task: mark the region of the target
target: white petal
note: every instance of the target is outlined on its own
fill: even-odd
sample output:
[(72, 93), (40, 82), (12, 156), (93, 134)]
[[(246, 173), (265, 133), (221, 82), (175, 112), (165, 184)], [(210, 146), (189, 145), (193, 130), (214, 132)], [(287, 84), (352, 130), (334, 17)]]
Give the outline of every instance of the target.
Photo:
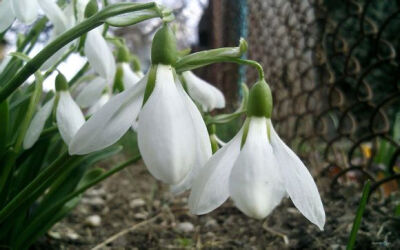
[(93, 105), (99, 100), (102, 95), (103, 91), (107, 85), (107, 84), (106, 80), (100, 77), (96, 77), (86, 85), (84, 89), (80, 92), (76, 99), (77, 104), (81, 107), (83, 108), (87, 108)]
[[(46, 60), (44, 64), (42, 65), (40, 69), (43, 71), (50, 69), (57, 61), (61, 59), (61, 58), (68, 49), (71, 43), (68, 43), (68, 44), (64, 46), (61, 48)], [(55, 39), (56, 37), (54, 33), (52, 33), (50, 40), (51, 41)]]
[(111, 97), (111, 95), (107, 93), (104, 93), (95, 104), (88, 109), (86, 114), (88, 115), (92, 115), (96, 112), (108, 102)]
[(11, 0), (4, 0), (0, 1), (0, 33), (1, 33), (9, 27), (13, 22), (15, 18), (15, 16), (11, 6)]
[(200, 104), (205, 111), (209, 111), (217, 108), (221, 108), (225, 107), (225, 99), (221, 91), (205, 81), (195, 75), (191, 71), (187, 71), (182, 73), (182, 77), (183, 76), (187, 85), (188, 90), (189, 94), (194, 100)]
[(26, 24), (32, 24), (36, 19), (38, 15), (38, 8), (37, 1), (35, 0), (12, 0), (11, 2), (14, 13), (18, 20)]
[(325, 222), (325, 213), (317, 187), (311, 175), (305, 166), (299, 158), (279, 137), (273, 128), (272, 123), (270, 123), (271, 131), (271, 142), (279, 167), (286, 189), (290, 197), (294, 204), (306, 218), (323, 230)]
[(87, 33), (84, 50), (87, 58), (91, 66), (98, 74), (104, 78), (109, 82), (113, 81), (116, 70), (115, 60), (110, 49), (102, 35), (101, 36), (100, 28), (96, 28)]
[(41, 8), (45, 14), (46, 16), (54, 26), (54, 33), (58, 35), (67, 30), (68, 26), (67, 18), (64, 13), (54, 0), (37, 0)]
[(123, 71), (123, 80), (124, 88), (126, 89), (134, 85), (141, 79), (138, 75), (133, 72), (129, 64), (125, 62), (121, 64)]
[(147, 77), (145, 77), (136, 85), (114, 96), (85, 123), (73, 139), (69, 148), (69, 153), (72, 155), (76, 154), (81, 155), (86, 154), (103, 149), (115, 143), (122, 137), (132, 124), (137, 117), (142, 103)]
[(189, 199), (189, 207), (191, 212), (198, 215), (208, 213), (221, 205), (229, 198), (229, 178), (231, 170), (240, 152), (241, 139), (243, 134), (243, 127), (235, 137), (213, 155), (199, 172), (194, 181)]
[(279, 204), (286, 193), (273, 153), (272, 148), (268, 140), (267, 133), (266, 118), (258, 117), (251, 117), (247, 137), (245, 142), (230, 175), (229, 188), (231, 197), (239, 209), (248, 216), (258, 219), (264, 218), (271, 213), (274, 208)]
[(81, 126), (84, 124), (85, 120), (84, 116), (78, 105), (75, 102), (68, 91), (60, 91), (60, 95), (59, 100), (57, 105), (56, 116), (57, 125), (61, 136), (66, 144), (69, 145), (72, 139)]
[(199, 171), (205, 164), (212, 155), (211, 145), (209, 135), (205, 124), (200, 112), (196, 106), (184, 90), (180, 82), (178, 80), (177, 85), (178, 91), (185, 102), (185, 105), (190, 113), (195, 132), (196, 132), (195, 138), (196, 142), (196, 161), (191, 171), (180, 183), (176, 184), (171, 187), (171, 191), (176, 194), (181, 193), (190, 188), (193, 182), (193, 178), (196, 177)]
[(26, 133), (23, 143), (23, 147), (24, 149), (28, 149), (32, 147), (36, 142), (38, 140), (43, 129), (46, 121), (49, 117), (52, 111), (53, 106), (55, 97), (54, 99), (54, 97), (48, 101), (45, 105), (43, 105), (35, 115), (32, 120)]
[(74, 15), (74, 11), (73, 0), (70, 4), (66, 4), (68, 5), (63, 9), (64, 16), (66, 17), (66, 24), (68, 28), (69, 28), (73, 27), (76, 23), (75, 17)]
[(77, 22), (82, 22), (80, 21), (84, 20), (84, 15), (86, 7), (86, 6), (90, 0), (78, 0), (74, 3), (76, 4), (77, 16)]
[(153, 91), (139, 115), (138, 138), (139, 149), (146, 166), (152, 175), (156, 178), (168, 184), (175, 184), (180, 182), (189, 173), (196, 161), (195, 156), (196, 151), (195, 138), (195, 133), (191, 116), (186, 106), (185, 100), (181, 97), (175, 84), (171, 66), (162, 65), (158, 65), (156, 75), (155, 86)]

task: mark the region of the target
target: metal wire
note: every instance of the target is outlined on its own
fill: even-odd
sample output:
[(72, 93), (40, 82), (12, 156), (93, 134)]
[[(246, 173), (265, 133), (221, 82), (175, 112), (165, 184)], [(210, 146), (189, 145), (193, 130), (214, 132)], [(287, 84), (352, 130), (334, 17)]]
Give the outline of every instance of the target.
[[(248, 23), (249, 57), (262, 63), (267, 79), (274, 93), (274, 108), (273, 121), (279, 133), (305, 159), (316, 167), (321, 174), (333, 174), (335, 183), (340, 176), (348, 176), (352, 171), (360, 181), (366, 178), (377, 178), (369, 173), (381, 172), (393, 174), (393, 167), (400, 158), (400, 143), (393, 138), (394, 122), (396, 113), (400, 112), (400, 72), (399, 67), (400, 35), (400, 1), (386, 0), (365, 0), (361, 1), (341, 0), (304, 0), (294, 1), (272, 0), (248, 0)], [(374, 160), (384, 142), (396, 150), (391, 156), (389, 166), (382, 166)], [(256, 72), (248, 72), (248, 83), (256, 79)], [(370, 155), (365, 155), (363, 147), (369, 147)], [(364, 173), (357, 176), (357, 172)]]

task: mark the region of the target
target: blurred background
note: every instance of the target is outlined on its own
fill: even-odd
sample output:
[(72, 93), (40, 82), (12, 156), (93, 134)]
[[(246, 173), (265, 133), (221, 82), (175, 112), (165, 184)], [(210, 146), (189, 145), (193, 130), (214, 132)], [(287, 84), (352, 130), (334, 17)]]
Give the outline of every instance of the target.
[[(195, 247), (241, 249), (273, 248), (344, 249), (358, 205), (363, 184), (368, 179), (372, 180), (371, 195), (361, 226), (356, 247), (360, 249), (400, 249), (400, 197), (399, 193), (400, 161), (400, 0), (298, 0), (294, 1), (274, 0), (164, 0), (159, 2), (173, 9), (176, 16), (175, 27), (180, 49), (191, 48), (192, 52), (238, 44), (240, 37), (244, 37), (249, 43), (247, 58), (258, 61), (263, 65), (267, 81), (273, 90), (274, 106), (273, 121), (280, 135), (303, 159), (313, 175), (320, 190), (327, 215), (326, 231), (320, 232), (297, 212), (290, 201), (286, 201), (263, 222), (252, 220), (239, 213), (230, 202), (209, 215), (199, 217), (188, 215), (185, 196), (173, 197), (167, 193), (168, 189), (150, 178), (143, 166), (131, 167), (124, 176), (118, 175), (87, 195), (86, 200), (75, 212), (53, 230), (53, 239), (64, 239), (63, 243), (51, 241), (54, 247), (83, 247), (94, 246), (136, 221), (146, 220), (157, 211), (167, 209), (170, 217), (156, 220), (109, 243), (111, 247), (132, 246), (142, 247), (191, 248)], [(251, 86), (258, 76), (254, 70), (231, 64), (214, 64), (194, 72), (223, 91), (227, 100), (227, 108), (219, 113), (231, 112), (240, 105), (241, 95), (240, 84), (244, 82)], [(161, 23), (152, 19), (137, 26), (111, 30), (117, 35), (125, 37), (131, 51), (140, 57), (144, 69), (148, 68), (152, 36)], [(229, 140), (241, 126), (242, 119), (216, 128), (223, 140)], [(78, 229), (78, 222), (85, 221), (94, 214), (102, 218), (101, 228), (89, 223)], [(6, 46), (15, 39), (10, 34), (0, 46), (6, 51), (13, 49)], [(134, 141), (134, 134), (123, 139), (129, 150)], [(74, 63), (83, 60), (77, 54)], [(22, 27), (15, 25), (15, 34)], [(77, 71), (84, 62), (76, 65)]]

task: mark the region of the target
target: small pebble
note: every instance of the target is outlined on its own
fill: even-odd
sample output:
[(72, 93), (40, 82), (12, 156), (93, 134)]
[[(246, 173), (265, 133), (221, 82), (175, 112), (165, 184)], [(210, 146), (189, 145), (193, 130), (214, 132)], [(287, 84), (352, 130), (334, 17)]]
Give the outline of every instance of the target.
[(134, 218), (139, 219), (146, 219), (148, 217), (148, 213), (147, 212), (143, 212), (141, 213), (136, 213), (134, 216)]
[(194, 231), (194, 227), (192, 223), (188, 222), (182, 222), (184, 223), (179, 223), (177, 226), (177, 230), (181, 232), (188, 233)]
[(103, 199), (99, 197), (96, 197), (92, 198), (84, 198), (82, 199), (82, 203), (91, 205), (95, 206), (99, 206), (104, 205), (105, 202), (104, 199)]
[(205, 227), (208, 228), (214, 228), (218, 226), (218, 224), (215, 219), (212, 219), (212, 218), (206, 221), (208, 222), (205, 223)]
[(144, 199), (139, 198), (132, 200), (129, 204), (130, 208), (134, 208), (143, 206), (147, 203), (143, 200)]
[(88, 217), (87, 217), (85, 221), (85, 224), (90, 225), (88, 226), (96, 227), (101, 225), (101, 217), (98, 215), (92, 215)]

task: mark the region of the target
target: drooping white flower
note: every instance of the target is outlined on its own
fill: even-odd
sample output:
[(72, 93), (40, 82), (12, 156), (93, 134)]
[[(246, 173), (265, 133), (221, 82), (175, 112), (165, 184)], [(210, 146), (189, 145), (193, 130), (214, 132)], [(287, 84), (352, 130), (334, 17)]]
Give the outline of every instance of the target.
[(116, 63), (110, 48), (107, 43), (103, 36), (101, 35), (101, 31), (100, 26), (88, 32), (86, 38), (84, 47), (84, 51), (87, 58), (91, 66), (94, 70), (98, 74), (109, 82), (113, 82), (116, 70)]
[(110, 98), (109, 101), (96, 112), (89, 119), (81, 128), (73, 139), (69, 148), (69, 153), (72, 155), (77, 154), (81, 155), (86, 154), (103, 149), (117, 142), (127, 131), (132, 125), (137, 118), (143, 102), (143, 97), (147, 81), (147, 75), (137, 83), (137, 84)]
[(204, 111), (210, 111), (216, 108), (225, 108), (225, 99), (223, 93), (218, 89), (197, 76), (190, 71), (182, 72), (182, 76), (187, 86), (188, 92), (195, 102), (199, 103)]
[[(72, 98), (67, 87), (65, 78), (58, 75), (56, 79), (57, 96), (58, 94), (57, 103), (55, 97), (52, 98), (43, 105), (34, 116), (29, 126), (23, 142), (23, 148), (28, 149), (32, 147), (40, 137), (46, 122), (49, 118), (54, 108), (56, 109), (56, 120), (58, 129), (61, 136), (65, 143), (69, 145), (72, 138), (85, 121), (84, 115), (78, 106)], [(63, 84), (59, 82), (63, 80)], [(56, 103), (57, 107), (53, 107)]]
[(26, 24), (32, 24), (36, 19), (38, 15), (38, 7), (37, 0), (11, 0), (11, 2), (12, 10), (16, 18), (20, 21)]
[[(39, 5), (54, 27), (51, 33), (49, 42), (55, 39), (61, 34), (74, 25), (74, 20), (69, 16), (59, 7), (55, 1), (51, 0), (37, 0)], [(59, 49), (59, 50), (46, 60), (46, 61), (41, 67), (42, 70), (47, 70), (57, 62), (67, 50), (71, 42)], [(68, 6), (66, 9), (68, 10)]]
[(173, 187), (173, 191), (178, 193), (190, 187), (190, 182), (197, 171), (211, 155), (211, 147), (206, 127), (197, 108), (184, 91), (180, 83), (174, 80), (173, 71), (172, 66), (159, 64), (157, 70), (154, 89), (139, 115), (138, 136), (139, 148), (145, 163), (152, 175), (166, 183), (171, 184), (175, 184), (178, 186)]
[(73, 137), (79, 129), (84, 123), (85, 119), (83, 114), (79, 107), (72, 98), (68, 90), (62, 90), (59, 94), (59, 99), (56, 111), (56, 119), (58, 128), (61, 136), (66, 144), (69, 145)]
[(46, 122), (50, 115), (52, 111), (55, 97), (53, 97), (40, 108), (33, 118), (29, 126), (23, 141), (23, 147), (24, 149), (28, 149), (32, 147), (39, 138), (41, 133), (42, 132)]
[[(289, 196), (295, 205), (306, 218), (318, 226), (322, 231), (325, 221), (325, 214), (318, 190), (312, 177), (298, 156), (279, 138), (272, 125), (270, 118), (272, 102), (263, 100), (259, 101), (253, 100), (263, 96), (270, 99), (269, 87), (258, 85), (250, 93), (248, 112), (248, 119), (243, 127), (233, 139), (214, 154), (200, 171), (193, 184), (189, 200), (189, 207), (192, 213), (199, 214), (205, 214), (215, 209), (231, 197), (238, 208), (247, 215), (254, 218), (261, 219), (269, 215), (285, 196)], [(265, 92), (260, 94), (260, 89)]]
[(136, 84), (113, 97), (84, 124), (74, 137), (69, 147), (70, 154), (85, 154), (102, 149), (118, 141), (131, 126), (135, 126), (136, 120), (138, 120), (137, 128), (139, 149), (146, 166), (152, 175), (164, 182), (172, 185), (172, 191), (178, 193), (190, 188), (194, 176), (211, 155), (211, 146), (206, 127), (198, 109), (183, 89), (179, 80), (175, 77), (172, 65), (177, 58), (175, 39), (173, 34), (166, 24), (156, 34), (153, 41), (152, 54), (152, 67), (146, 76)]
[(1, 33), (9, 27), (13, 22), (15, 18), (15, 17), (14, 13), (12, 9), (11, 0), (3, 0), (1, 1), (0, 2), (0, 33)]
[(88, 108), (96, 104), (103, 94), (103, 92), (107, 86), (107, 82), (104, 78), (100, 77), (96, 77), (88, 83), (87, 84), (79, 93), (76, 98), (76, 101), (79, 106), (83, 108)]

